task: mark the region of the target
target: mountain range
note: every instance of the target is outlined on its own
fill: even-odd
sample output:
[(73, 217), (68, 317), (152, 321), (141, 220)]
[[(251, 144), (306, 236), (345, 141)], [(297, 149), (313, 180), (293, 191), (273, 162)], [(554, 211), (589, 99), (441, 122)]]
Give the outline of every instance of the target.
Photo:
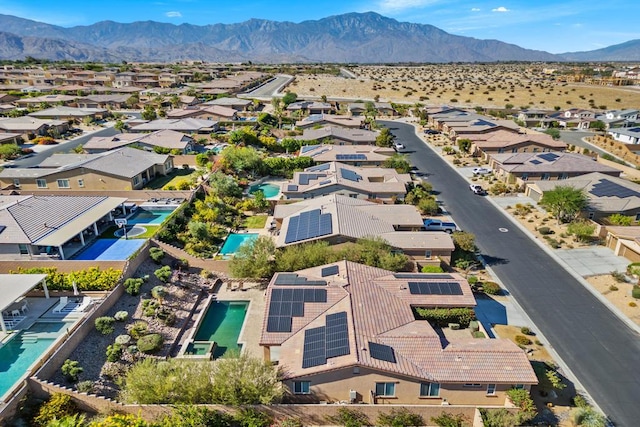
[(496, 40), (485, 40), (450, 34), (432, 25), (401, 22), (372, 12), (362, 13), (351, 13), (298, 23), (254, 19), (234, 24), (217, 24), (201, 26), (186, 24), (177, 25), (150, 21), (127, 23), (103, 21), (91, 25), (66, 28), (7, 15), (0, 15), (0, 59), (23, 59), (27, 56), (44, 59), (61, 60), (114, 62), (118, 61), (167, 62), (186, 60), (198, 60), (214, 62), (237, 62), (248, 61), (272, 63), (296, 62), (379, 63), (415, 62), (420, 63), (522, 61), (640, 61), (640, 39), (594, 51), (557, 54), (523, 48)]

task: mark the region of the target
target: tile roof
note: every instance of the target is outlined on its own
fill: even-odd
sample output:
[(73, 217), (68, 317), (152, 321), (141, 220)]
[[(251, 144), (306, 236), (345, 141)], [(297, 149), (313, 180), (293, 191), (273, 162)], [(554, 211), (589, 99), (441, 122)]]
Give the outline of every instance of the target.
[(193, 118), (187, 118), (183, 119), (165, 119), (155, 120), (131, 127), (131, 130), (139, 132), (160, 130), (165, 129), (169, 129), (178, 131), (195, 132), (205, 129), (209, 129), (213, 128), (217, 125), (216, 121), (205, 120)]
[(355, 143), (362, 143), (373, 144), (378, 136), (378, 132), (361, 129), (346, 128), (328, 125), (317, 129), (313, 128), (304, 130), (302, 135), (295, 138), (297, 139), (307, 141), (314, 141), (329, 138), (334, 138)]
[(490, 157), (498, 164), (500, 168), (508, 172), (515, 173), (559, 173), (563, 172), (572, 173), (580, 173), (603, 172), (621, 174), (619, 170), (597, 162), (591, 157), (573, 153), (555, 152), (556, 158), (551, 161), (545, 160), (543, 156), (553, 153), (507, 153), (491, 154)]
[(308, 145), (301, 148), (299, 156), (308, 156), (313, 158), (316, 163), (323, 163), (333, 161), (338, 161), (337, 155), (350, 155), (361, 154), (367, 158), (363, 160), (340, 160), (343, 162), (357, 162), (365, 164), (368, 162), (383, 162), (395, 153), (394, 148), (358, 145), (337, 145), (325, 144), (323, 145)]
[(558, 150), (566, 150), (567, 144), (561, 141), (555, 140), (550, 135), (539, 133), (531, 133), (523, 134), (515, 133), (503, 130), (496, 130), (496, 131), (483, 135), (483, 137), (477, 138), (470, 137), (470, 138), (478, 148), (484, 149), (489, 148), (507, 148), (527, 143), (534, 143), (541, 146), (552, 148)]
[[(341, 260), (333, 265), (338, 265), (338, 274), (322, 277), (323, 265), (296, 272), (299, 276), (312, 280), (325, 280), (326, 286), (319, 286), (327, 291), (327, 303), (305, 303), (303, 316), (295, 318), (291, 332), (268, 332), (266, 327), (269, 315), (270, 300), (273, 290), (285, 287), (277, 284), (280, 273), (275, 274), (267, 289), (267, 300), (260, 344), (280, 347), (280, 363), (286, 378), (304, 377), (350, 366), (362, 366), (384, 372), (409, 376), (421, 380), (448, 383), (481, 383), (534, 384), (538, 382), (525, 353), (511, 341), (494, 339), (461, 339), (443, 343), (429, 322), (416, 320), (411, 306), (435, 307), (440, 306), (473, 307), (475, 301), (468, 283), (459, 274), (451, 274), (448, 281), (458, 283), (462, 291), (462, 295), (412, 295), (407, 288), (407, 279), (399, 278), (389, 271)], [(327, 358), (326, 364), (302, 368), (305, 330), (325, 325), (326, 315), (346, 311), (349, 351), (347, 355)], [(370, 342), (392, 347), (394, 361), (381, 360), (370, 355)], [(412, 281), (425, 281), (444, 280), (433, 274), (415, 274)]]

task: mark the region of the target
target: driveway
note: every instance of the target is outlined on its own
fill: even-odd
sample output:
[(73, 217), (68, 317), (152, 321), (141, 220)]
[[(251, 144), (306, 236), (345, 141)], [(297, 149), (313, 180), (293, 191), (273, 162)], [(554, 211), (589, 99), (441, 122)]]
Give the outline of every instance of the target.
[(569, 249), (562, 249), (556, 250), (556, 254), (565, 262), (577, 273), (583, 277), (607, 274), (616, 271), (624, 272), (630, 262), (626, 259), (615, 255), (609, 248), (603, 247), (593, 247), (589, 248)]

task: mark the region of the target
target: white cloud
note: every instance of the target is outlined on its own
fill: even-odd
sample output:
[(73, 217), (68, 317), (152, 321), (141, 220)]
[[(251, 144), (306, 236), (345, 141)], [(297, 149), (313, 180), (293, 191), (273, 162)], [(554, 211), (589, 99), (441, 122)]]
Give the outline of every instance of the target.
[(479, 8), (472, 8), (471, 11), (474, 12), (478, 12), (482, 10)]
[(510, 10), (503, 6), (500, 6), (500, 7), (492, 9), (492, 12), (497, 12), (502, 13), (509, 12)]
[(438, 2), (440, 0), (380, 0), (378, 3), (379, 9), (386, 12), (391, 11), (398, 11), (407, 9), (418, 8), (433, 4)]
[(182, 14), (178, 11), (168, 11), (170, 12), (166, 12), (165, 15), (170, 18), (181, 17), (182, 17)]

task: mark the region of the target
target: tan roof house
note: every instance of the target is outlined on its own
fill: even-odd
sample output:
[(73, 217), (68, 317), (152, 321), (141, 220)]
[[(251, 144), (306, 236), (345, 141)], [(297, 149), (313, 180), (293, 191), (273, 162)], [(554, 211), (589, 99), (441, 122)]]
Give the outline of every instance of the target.
[(47, 135), (48, 132), (61, 134), (67, 131), (69, 127), (68, 122), (64, 120), (45, 120), (28, 116), (11, 118), (0, 118), (0, 130), (9, 133), (14, 133), (20, 135), (26, 140), (38, 135)]
[(335, 161), (355, 166), (370, 167), (379, 167), (395, 153), (395, 149), (388, 147), (378, 147), (374, 145), (337, 145), (325, 144), (323, 145), (310, 145), (302, 146), (300, 150), (299, 156), (305, 156), (312, 157), (316, 163), (323, 163)]
[(296, 139), (307, 141), (320, 142), (329, 144), (342, 145), (348, 144), (353, 145), (374, 145), (379, 132), (377, 132), (361, 129), (346, 128), (330, 125), (317, 128), (307, 128), (303, 130), (303, 135), (297, 136)]
[(555, 140), (550, 135), (539, 133), (529, 133), (525, 134), (515, 133), (503, 130), (496, 130), (487, 134), (475, 135), (468, 137), (472, 142), (471, 152), (476, 156), (483, 157), (486, 161), (493, 154), (505, 153), (548, 152), (564, 151), (567, 146), (564, 142)]
[(538, 180), (562, 180), (595, 172), (599, 172), (614, 177), (620, 176), (621, 171), (598, 162), (591, 157), (573, 153), (557, 152), (549, 152), (545, 153), (514, 153), (494, 154), (490, 156), (489, 164), (499, 178), (511, 184), (524, 185), (527, 181)]
[(213, 105), (222, 106), (234, 109), (238, 111), (247, 111), (253, 104), (252, 100), (230, 97), (222, 97), (203, 103), (203, 105)]
[(101, 108), (79, 108), (63, 106), (57, 106), (50, 108), (30, 113), (29, 116), (37, 118), (73, 121), (80, 121), (87, 117), (93, 118), (94, 119), (103, 118), (111, 114), (107, 109)]
[(458, 274), (416, 274), (398, 273), (345, 261), (288, 273), (276, 273), (266, 290), (266, 302), (260, 342), (267, 362), (277, 362), (284, 374), (283, 381), (286, 387), (285, 402), (298, 403), (340, 402), (349, 403), (412, 405), (482, 405), (501, 406), (507, 404), (506, 391), (514, 387), (528, 389), (538, 381), (527, 356), (522, 349), (507, 339), (475, 339), (468, 333), (441, 337), (447, 328), (435, 328), (427, 320), (416, 320), (412, 307), (473, 307), (476, 303), (468, 282)]
[(410, 174), (400, 174), (394, 169), (372, 168), (357, 167), (338, 162), (328, 162), (308, 168), (301, 172), (295, 172), (292, 179), (282, 184), (281, 191), (285, 199), (294, 200), (310, 199), (330, 194), (338, 194), (354, 198), (365, 199), (377, 199), (391, 204), (396, 200), (402, 200), (406, 194), (406, 186), (411, 180)]
[(193, 118), (186, 118), (182, 119), (164, 119), (154, 120), (130, 127), (130, 132), (150, 132), (160, 130), (172, 130), (187, 133), (209, 133), (218, 129), (218, 122), (216, 121)]
[(207, 106), (203, 105), (196, 106), (192, 106), (181, 109), (170, 110), (167, 114), (167, 118), (188, 118), (186, 117), (210, 120), (228, 120), (232, 121), (237, 119), (237, 112), (235, 109), (228, 107), (216, 105)]
[(348, 128), (364, 128), (364, 117), (355, 117), (326, 114), (315, 114), (307, 116), (303, 119), (296, 122), (296, 126), (302, 129), (320, 126), (330, 125)]

